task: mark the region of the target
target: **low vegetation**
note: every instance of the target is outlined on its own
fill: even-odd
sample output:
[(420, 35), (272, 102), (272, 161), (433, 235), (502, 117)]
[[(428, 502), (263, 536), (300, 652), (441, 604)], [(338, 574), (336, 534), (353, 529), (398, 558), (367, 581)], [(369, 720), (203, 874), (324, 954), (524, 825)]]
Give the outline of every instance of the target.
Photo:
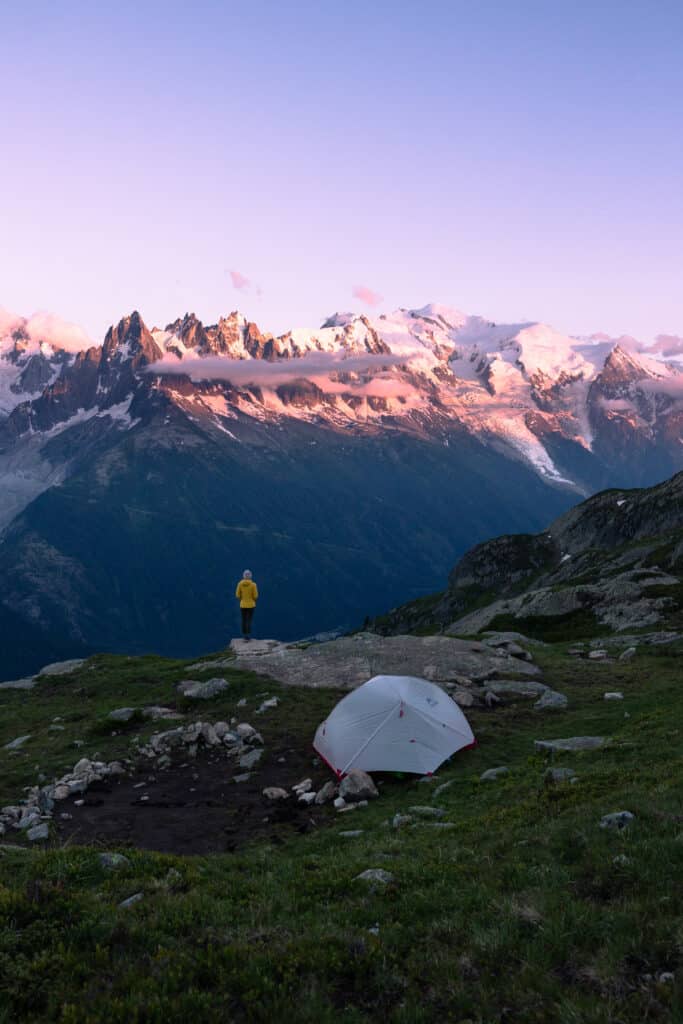
[[(97, 849), (58, 844), (42, 849), (17, 847), (17, 832), (0, 838), (0, 1020), (96, 1024), (183, 1024), (190, 1016), (203, 1022), (248, 1021), (356, 1022), (386, 1019), (404, 1024), (430, 1021), (619, 1024), (682, 1019), (683, 952), (683, 695), (680, 684), (680, 647), (640, 648), (633, 661), (576, 662), (560, 644), (535, 650), (547, 683), (570, 697), (567, 711), (536, 712), (524, 701), (468, 713), (480, 745), (453, 758), (432, 782), (377, 776), (381, 796), (367, 808), (328, 817), (306, 834), (275, 835), (228, 854), (187, 858), (121, 848), (129, 863), (114, 871), (101, 866)], [(32, 734), (19, 755), (0, 749), (0, 800), (17, 802), (23, 787), (64, 771), (81, 756), (110, 758), (130, 756), (132, 735), (147, 735), (160, 727), (145, 721), (112, 730), (105, 717), (114, 707), (176, 702), (175, 683), (188, 675), (186, 663), (155, 658), (100, 657), (70, 677), (46, 679), (30, 692), (0, 691), (0, 747), (20, 734)], [(332, 690), (287, 690), (260, 676), (221, 670), (232, 686), (192, 714), (213, 722), (255, 708), (265, 694), (281, 701), (257, 720), (267, 751), (277, 739), (308, 748), (315, 727), (340, 697)], [(535, 753), (533, 739), (602, 734), (610, 741), (597, 751), (548, 755)], [(394, 829), (392, 818), (415, 804), (439, 806), (451, 828), (436, 828), (425, 818)], [(600, 828), (601, 816), (622, 809), (636, 815), (629, 827), (616, 831)], [(367, 868), (381, 868), (393, 876), (388, 885), (373, 889), (355, 878)], [(544, 776), (548, 766), (574, 768), (579, 781), (549, 783)], [(510, 771), (493, 782), (479, 781), (483, 770), (506, 765)], [(624, 700), (604, 701), (604, 691), (621, 690)], [(121, 902), (139, 892), (142, 898), (125, 908)], [(437, 785), (453, 783), (435, 796)]]

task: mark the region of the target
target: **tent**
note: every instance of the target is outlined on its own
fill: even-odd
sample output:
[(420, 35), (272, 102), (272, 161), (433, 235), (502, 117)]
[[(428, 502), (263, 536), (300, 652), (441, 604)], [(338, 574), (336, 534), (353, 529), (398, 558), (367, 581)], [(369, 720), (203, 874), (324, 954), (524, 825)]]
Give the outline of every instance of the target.
[(316, 731), (313, 747), (339, 778), (355, 767), (368, 771), (398, 771), (430, 775), (445, 760), (458, 750), (475, 745), (476, 741), (468, 722), (457, 704), (439, 687), (423, 679), (409, 676), (377, 675), (342, 699)]

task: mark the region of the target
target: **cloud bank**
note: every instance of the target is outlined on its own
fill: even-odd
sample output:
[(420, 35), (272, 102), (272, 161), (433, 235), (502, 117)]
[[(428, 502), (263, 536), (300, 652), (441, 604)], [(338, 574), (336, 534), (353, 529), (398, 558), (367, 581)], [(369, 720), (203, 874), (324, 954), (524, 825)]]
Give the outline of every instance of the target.
[(234, 288), (241, 291), (249, 290), (251, 286), (251, 280), (237, 270), (230, 270), (229, 273)]
[(92, 347), (95, 343), (83, 328), (52, 313), (45, 311), (34, 313), (30, 318), (25, 318), (0, 307), (0, 338), (7, 336), (19, 328), (23, 328), (34, 343), (45, 342), (54, 348), (58, 348), (73, 353)]
[[(300, 379), (312, 380), (322, 388), (321, 379), (325, 384), (324, 390), (355, 390), (354, 386), (329, 381), (329, 375), (335, 373), (360, 373), (383, 370), (406, 363), (406, 357), (393, 355), (354, 355), (343, 358), (331, 353), (314, 353), (299, 358), (269, 362), (255, 359), (243, 360), (234, 360), (221, 357), (189, 358), (181, 360), (174, 356), (167, 356), (148, 367), (146, 372), (164, 376), (169, 375), (189, 376), (193, 381), (220, 380), (229, 382), (236, 386), (257, 386), (274, 387)], [(386, 385), (378, 381), (369, 383), (377, 383), (381, 391)], [(387, 381), (394, 384), (399, 382)]]
[(374, 307), (380, 304), (383, 300), (383, 296), (364, 285), (355, 285), (352, 290), (352, 295), (367, 305)]

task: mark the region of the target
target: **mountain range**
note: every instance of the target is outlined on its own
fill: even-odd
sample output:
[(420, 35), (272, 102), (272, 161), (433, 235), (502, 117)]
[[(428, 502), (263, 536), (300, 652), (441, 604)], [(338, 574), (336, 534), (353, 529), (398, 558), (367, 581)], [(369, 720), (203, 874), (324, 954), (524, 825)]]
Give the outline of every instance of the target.
[(632, 339), (572, 338), (538, 322), (499, 324), (436, 304), (376, 317), (334, 314), (318, 330), (298, 329), (273, 337), (236, 312), (207, 327), (191, 313), (161, 328), (149, 329), (136, 311), (109, 329), (102, 345), (74, 348), (18, 319), (0, 340), (0, 618), (4, 674), (28, 672), (50, 657), (99, 649), (190, 654), (223, 646), (236, 629), (233, 588), (243, 568), (249, 565), (263, 590), (256, 628), (287, 639), (354, 624), (401, 601), (426, 595), (442, 585), (449, 566), (472, 544), (500, 533), (537, 530), (597, 489), (651, 485), (683, 468), (683, 363), (642, 350)]

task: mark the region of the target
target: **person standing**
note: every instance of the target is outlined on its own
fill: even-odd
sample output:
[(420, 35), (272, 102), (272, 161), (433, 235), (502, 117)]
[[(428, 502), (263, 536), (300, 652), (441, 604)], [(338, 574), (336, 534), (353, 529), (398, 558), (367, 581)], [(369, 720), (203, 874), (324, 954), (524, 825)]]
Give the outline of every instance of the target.
[(242, 578), (238, 584), (236, 590), (236, 597), (240, 603), (242, 626), (242, 634), (245, 640), (250, 640), (252, 621), (254, 612), (259, 595), (257, 585), (253, 580), (251, 570), (244, 570)]

